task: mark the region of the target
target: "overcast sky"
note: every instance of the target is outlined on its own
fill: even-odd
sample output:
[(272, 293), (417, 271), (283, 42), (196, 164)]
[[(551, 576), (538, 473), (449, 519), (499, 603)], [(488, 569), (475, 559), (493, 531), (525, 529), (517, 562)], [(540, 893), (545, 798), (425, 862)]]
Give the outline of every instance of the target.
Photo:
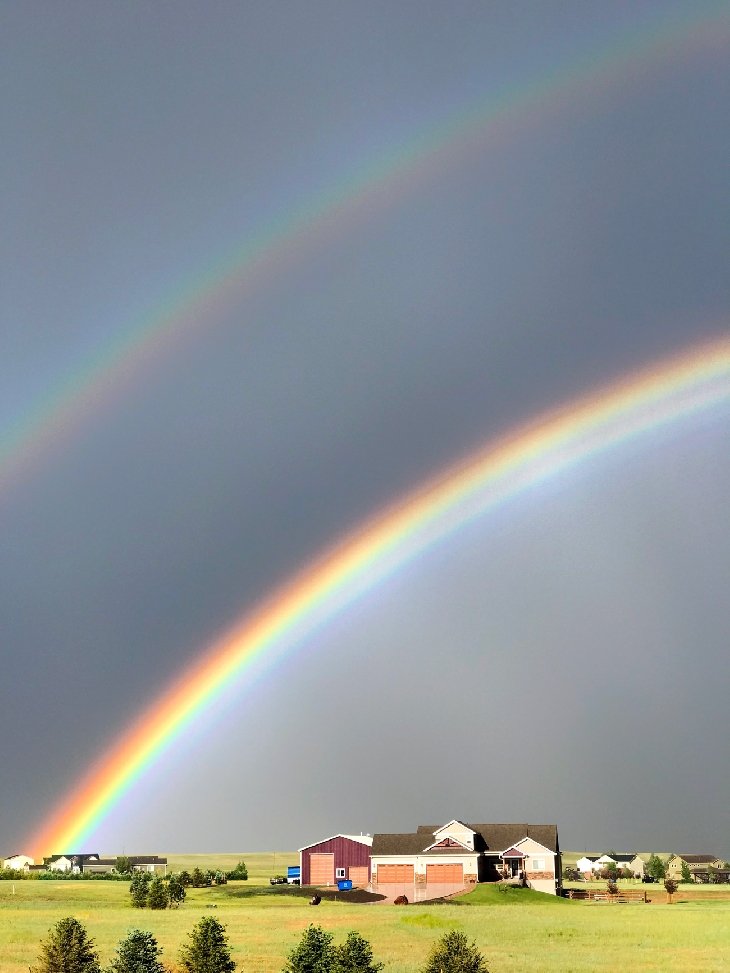
[[(730, 85), (728, 47), (689, 50), (569, 100), (492, 145), (489, 140), (285, 267), (139, 372), (0, 497), (0, 780), (0, 852), (15, 852), (92, 761), (224, 627), (342, 533), (466, 452), (547, 408), (691, 344), (729, 331)], [(168, 753), (102, 826), (90, 849), (106, 852), (286, 850), (337, 832), (403, 831), (445, 820), (556, 822), (566, 848), (730, 853), (727, 709), (730, 695), (730, 406), (723, 406), (591, 461), (458, 534), (372, 593)], [(662, 19), (702, 9), (697, 3), (545, 0), (334, 2), (19, 2), (1, 4), (0, 430), (11, 429), (106, 344), (239, 245), (306, 201), (466, 105), (606, 48)]]

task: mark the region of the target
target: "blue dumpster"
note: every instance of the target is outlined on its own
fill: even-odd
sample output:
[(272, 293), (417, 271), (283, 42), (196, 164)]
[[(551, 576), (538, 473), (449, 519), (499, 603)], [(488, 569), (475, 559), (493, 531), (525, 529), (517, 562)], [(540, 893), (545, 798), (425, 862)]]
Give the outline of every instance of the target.
[(353, 886), (352, 880), (341, 880), (337, 883), (339, 891), (351, 890)]

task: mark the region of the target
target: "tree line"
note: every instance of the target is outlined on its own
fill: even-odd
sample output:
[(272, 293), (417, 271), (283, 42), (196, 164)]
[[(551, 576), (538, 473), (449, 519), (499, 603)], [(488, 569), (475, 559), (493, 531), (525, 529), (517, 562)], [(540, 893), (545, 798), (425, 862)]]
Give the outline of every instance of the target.
[[(299, 942), (288, 955), (281, 973), (379, 973), (384, 963), (375, 962), (371, 944), (356, 931), (349, 932), (343, 943), (335, 946), (333, 935), (318, 925), (310, 924), (304, 931)], [(30, 968), (30, 973), (103, 973), (94, 941), (83, 926), (76, 918), (68, 917), (58, 921), (42, 942), (37, 965)], [(232, 973), (236, 969), (225, 927), (216, 918), (205, 916), (195, 925), (179, 951), (179, 962), (184, 973)], [(435, 942), (420, 973), (488, 973), (485, 960), (474, 942), (470, 943), (464, 933), (452, 930)], [(161, 960), (162, 950), (152, 932), (133, 928), (119, 943), (114, 956), (104, 973), (168, 973)]]

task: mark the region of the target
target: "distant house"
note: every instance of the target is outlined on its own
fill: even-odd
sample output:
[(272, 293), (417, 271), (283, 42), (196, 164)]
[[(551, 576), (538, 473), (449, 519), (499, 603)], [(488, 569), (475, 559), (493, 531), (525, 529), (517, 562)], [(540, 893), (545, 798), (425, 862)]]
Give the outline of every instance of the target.
[(593, 871), (598, 871), (607, 867), (612, 864), (616, 864), (619, 869), (629, 869), (635, 877), (639, 878), (643, 877), (645, 864), (642, 858), (636, 854), (621, 854), (615, 853), (611, 855), (606, 854), (593, 860), (594, 862)]
[(555, 894), (561, 883), (561, 862), (556, 826), (519, 824), (467, 824), (458, 820), (453, 820), (442, 826), (421, 825), (415, 833), (374, 834), (371, 854), (372, 886), (398, 884), (420, 886), (436, 884), (442, 885), (467, 886), (486, 881), (522, 881), (536, 890)]
[(576, 863), (576, 867), (581, 873), (585, 874), (592, 873), (596, 867), (597, 857), (586, 856), (579, 859)]
[(29, 856), (21, 854), (14, 854), (5, 859), (4, 860), (4, 869), (27, 870), (28, 867), (34, 865), (34, 859)]
[(81, 854), (73, 854), (68, 853), (60, 855), (54, 855), (44, 858), (44, 863), (47, 869), (53, 871), (68, 871), (77, 874), (82, 872), (87, 862), (94, 861), (98, 861), (100, 855), (87, 853)]
[(710, 868), (717, 870), (723, 868), (724, 862), (714, 856), (706, 854), (699, 855), (672, 855), (669, 860), (667, 866), (667, 872), (668, 876), (674, 879), (681, 878), (682, 868), (682, 862), (686, 863), (691, 873), (700, 872), (709, 872)]
[(341, 880), (351, 880), (355, 886), (367, 886), (370, 881), (370, 851), (373, 840), (369, 835), (343, 835), (339, 834), (299, 849), (300, 859), (300, 879), (302, 885), (327, 886)]
[[(156, 855), (143, 855), (141, 856), (128, 856), (133, 871), (155, 872), (166, 874), (167, 859)], [(116, 858), (91, 858), (84, 862), (82, 869), (84, 873), (109, 873), (114, 870), (116, 863)]]

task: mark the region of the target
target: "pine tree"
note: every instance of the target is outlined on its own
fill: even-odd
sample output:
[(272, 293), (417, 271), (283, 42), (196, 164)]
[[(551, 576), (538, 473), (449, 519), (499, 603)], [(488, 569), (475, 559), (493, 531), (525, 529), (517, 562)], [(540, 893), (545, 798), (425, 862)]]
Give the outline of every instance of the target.
[(284, 967), (285, 973), (330, 973), (336, 966), (336, 951), (332, 944), (333, 935), (324, 931), (320, 925), (310, 924), (303, 933), (300, 941), (289, 954)]
[(185, 887), (179, 876), (172, 874), (169, 879), (168, 888), (169, 901), (171, 906), (177, 907), (186, 900), (186, 892)]
[(682, 860), (681, 869), (681, 881), (684, 883), (692, 883), (693, 879), (688, 865), (686, 861)]
[(150, 885), (147, 897), (147, 906), (151, 909), (159, 910), (167, 908), (169, 900), (167, 887), (160, 876), (155, 876)]
[(147, 906), (148, 890), (151, 877), (148, 873), (139, 872), (135, 872), (130, 883), (130, 893), (133, 907), (143, 908)]
[(203, 917), (189, 935), (189, 942), (180, 949), (180, 961), (183, 968), (189, 973), (232, 973), (236, 965), (231, 956), (224, 926), (215, 917)]
[(37, 966), (31, 969), (31, 973), (100, 973), (100, 966), (97, 954), (94, 949), (95, 942), (90, 939), (84, 927), (74, 917), (67, 917), (58, 921), (45, 940), (41, 942), (41, 950)]
[(378, 973), (383, 967), (384, 963), (373, 963), (373, 952), (371, 944), (356, 931), (351, 931), (343, 944), (336, 948), (335, 967), (338, 973)]
[(162, 951), (152, 933), (137, 929), (129, 930), (126, 938), (119, 943), (116, 953), (110, 964), (110, 973), (165, 973), (165, 968), (158, 958)]
[(660, 857), (652, 853), (647, 864), (647, 872), (656, 880), (660, 880), (664, 878), (666, 874), (666, 868), (665, 864)]
[(198, 888), (204, 887), (206, 884), (205, 876), (204, 875), (200, 868), (196, 867), (193, 871), (192, 876), (192, 883), (193, 887)]
[(435, 943), (428, 957), (422, 973), (487, 973), (486, 965), (483, 957), (474, 943), (470, 945), (466, 936), (463, 932), (454, 930), (447, 933)]

